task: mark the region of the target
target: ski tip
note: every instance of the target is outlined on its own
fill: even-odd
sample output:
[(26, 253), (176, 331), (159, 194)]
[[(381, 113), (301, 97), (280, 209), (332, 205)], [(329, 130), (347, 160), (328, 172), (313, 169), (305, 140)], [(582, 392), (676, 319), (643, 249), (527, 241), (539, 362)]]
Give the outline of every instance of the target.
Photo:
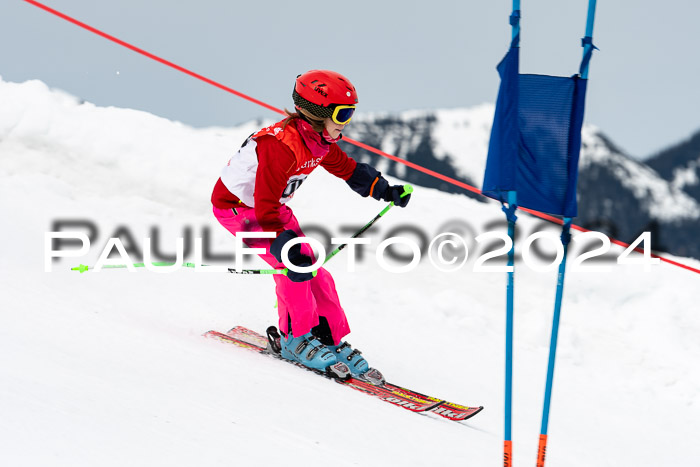
[(483, 406), (479, 406), (477, 407), (471, 407), (469, 411), (467, 412), (467, 416), (463, 418), (463, 421), (471, 418), (481, 412), (484, 408)]

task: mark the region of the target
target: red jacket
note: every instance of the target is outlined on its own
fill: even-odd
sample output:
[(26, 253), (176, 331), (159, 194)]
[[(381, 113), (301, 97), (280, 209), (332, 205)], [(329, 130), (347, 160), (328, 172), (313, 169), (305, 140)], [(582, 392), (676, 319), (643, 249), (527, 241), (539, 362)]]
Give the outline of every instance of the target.
[(251, 137), (231, 159), (214, 187), (211, 199), (214, 206), (223, 209), (242, 206), (255, 208), (255, 216), (265, 231), (283, 232), (284, 228), (279, 218), (279, 210), (282, 204), (290, 200), (295, 192), (307, 176), (319, 165), (323, 167), (330, 173), (348, 182), (353, 175), (358, 164), (334, 143), (329, 145), (327, 154), (315, 156), (307, 146), (292, 119), (284, 128), (281, 122), (266, 128)]

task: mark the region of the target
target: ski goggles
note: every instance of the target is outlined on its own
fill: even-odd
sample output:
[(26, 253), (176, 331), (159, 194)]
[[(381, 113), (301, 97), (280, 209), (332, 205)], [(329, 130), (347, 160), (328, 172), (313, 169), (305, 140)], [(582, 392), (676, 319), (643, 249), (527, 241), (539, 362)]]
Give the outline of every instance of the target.
[(351, 119), (354, 113), (355, 109), (355, 105), (335, 105), (332, 115), (333, 122), (339, 125), (344, 125), (348, 123)]

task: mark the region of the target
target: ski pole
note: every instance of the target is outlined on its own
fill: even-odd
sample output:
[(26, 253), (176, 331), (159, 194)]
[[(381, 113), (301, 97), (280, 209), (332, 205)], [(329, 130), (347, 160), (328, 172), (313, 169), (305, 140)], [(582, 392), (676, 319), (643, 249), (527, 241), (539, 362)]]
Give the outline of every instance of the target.
[[(249, 269), (237, 270), (233, 268), (227, 268), (227, 273), (238, 274), (287, 274), (288, 270), (287, 268), (281, 269)], [(70, 269), (82, 273), (94, 269), (94, 266), (90, 267), (83, 264)], [(204, 264), (200, 265), (195, 265), (195, 263), (189, 262), (185, 262), (180, 266), (189, 268), (202, 267), (212, 267), (209, 265)], [(125, 264), (121, 264), (119, 265), (105, 265), (101, 268), (108, 269), (123, 269), (129, 267)], [(152, 266), (172, 266), (177, 263), (172, 262), (152, 262)], [(145, 263), (134, 263), (133, 267), (145, 267)]]
[[(354, 234), (350, 238), (357, 238), (366, 231), (378, 220), (386, 214), (395, 204), (392, 200), (386, 207), (364, 226)], [(323, 263), (324, 265), (333, 257), (346, 247), (349, 244), (345, 243), (336, 248), (327, 255)], [(402, 198), (412, 193), (414, 190), (410, 183), (403, 186), (404, 192), (399, 196)], [(315, 277), (318, 271), (314, 271), (313, 276)], [(285, 276), (288, 269), (284, 269)], [(263, 273), (270, 273), (266, 272), (260, 272)], [(254, 273), (253, 271), (248, 273)]]
[[(237, 270), (234, 268), (227, 268), (227, 273), (238, 274), (280, 274), (287, 275), (289, 268), (279, 269), (249, 269)], [(371, 227), (376, 221), (382, 217), (394, 206), (394, 202), (390, 202), (385, 208), (370, 221), (353, 235), (351, 238), (355, 238), (359, 236)], [(347, 243), (339, 246), (330, 253), (325, 259), (323, 264), (327, 263), (330, 259), (347, 246)], [(71, 269), (82, 273), (95, 268), (82, 264)], [(401, 199), (413, 192), (413, 187), (408, 184), (404, 186), (404, 191), (401, 195)], [(110, 269), (121, 269), (129, 267), (125, 264), (118, 265), (105, 265), (101, 268)], [(172, 262), (152, 262), (152, 266), (172, 266), (177, 263)], [(195, 263), (185, 262), (182, 267), (196, 268)], [(145, 267), (145, 263), (134, 263), (133, 267)], [(202, 267), (208, 267), (208, 265), (198, 265)], [(314, 271), (314, 277), (318, 271)]]
[[(372, 226), (376, 221), (382, 217), (394, 206), (394, 202), (392, 200), (385, 208), (363, 227), (353, 235), (352, 234), (351, 238), (356, 238), (358, 237)], [(330, 253), (329, 253), (324, 261), (324, 265), (334, 256), (338, 253), (348, 245), (347, 243), (340, 245)], [(402, 198), (412, 193), (414, 188), (409, 184), (403, 186), (404, 192), (399, 196)]]

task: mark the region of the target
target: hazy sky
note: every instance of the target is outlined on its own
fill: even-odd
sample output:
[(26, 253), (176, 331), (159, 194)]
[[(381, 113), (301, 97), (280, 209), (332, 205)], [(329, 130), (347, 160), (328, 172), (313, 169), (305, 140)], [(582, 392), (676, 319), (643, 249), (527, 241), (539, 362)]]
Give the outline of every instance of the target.
[[(499, 81), (495, 67), (505, 53), (510, 40), (510, 2), (501, 0), (419, 1), (330, 1), (326, 2), (222, 0), (44, 0), (47, 5), (146, 50), (277, 107), (292, 107), (291, 92), (295, 75), (313, 68), (331, 68), (349, 77), (358, 88), (360, 110), (377, 111), (463, 107), (495, 101)], [(700, 55), (698, 25), (700, 2), (693, 0), (638, 1), (599, 0), (593, 41), (600, 49), (591, 62), (586, 121), (599, 126), (624, 150), (636, 157), (645, 157), (700, 130)], [(141, 109), (195, 126), (230, 125), (260, 117), (276, 117), (271, 112), (155, 62), (75, 26), (21, 0), (1, 0), (0, 19), (0, 75), (6, 82), (38, 79), (93, 103)], [(522, 0), (521, 72), (567, 76), (578, 72), (587, 5), (587, 0)]]

